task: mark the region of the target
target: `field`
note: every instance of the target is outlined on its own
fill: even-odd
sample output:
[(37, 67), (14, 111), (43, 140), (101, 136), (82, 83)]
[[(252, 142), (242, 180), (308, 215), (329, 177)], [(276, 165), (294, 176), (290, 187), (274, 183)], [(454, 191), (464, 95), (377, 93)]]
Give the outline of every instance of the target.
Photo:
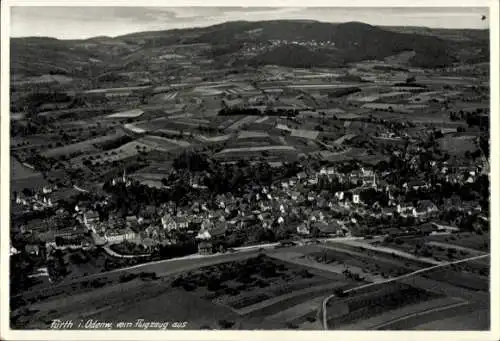
[[(256, 257), (256, 252), (247, 252), (240, 254), (209, 257), (142, 266), (138, 269), (105, 274), (97, 283), (94, 276), (87, 277), (88, 287), (70, 281), (67, 285), (73, 288), (65, 294), (64, 290), (54, 297), (55, 292), (42, 302), (33, 301), (29, 308), (33, 313), (24, 316), (17, 324), (33, 328), (47, 328), (47, 322), (54, 318), (73, 318), (77, 315), (100, 320), (117, 319), (132, 321), (138, 318), (149, 320), (185, 320), (190, 322), (186, 329), (198, 329), (203, 327), (240, 329), (247, 328), (277, 329), (296, 328), (300, 325), (307, 325), (314, 321), (322, 298), (337, 288), (349, 286), (351, 281), (342, 276), (324, 271), (311, 269), (263, 256)], [(123, 274), (155, 271), (159, 279), (146, 281), (135, 279), (122, 281)], [(231, 321), (230, 325), (224, 324), (222, 320)], [(61, 300), (65, 300), (65, 304), (61, 305)], [(50, 291), (43, 294), (48, 296)]]
[[(77, 319), (82, 318), (91, 318), (103, 321), (119, 321), (134, 322), (138, 319), (143, 319), (151, 321), (164, 321), (181, 322), (188, 321), (187, 329), (198, 329), (205, 325), (216, 327), (218, 321), (215, 316), (221, 319), (234, 320), (238, 316), (228, 308), (221, 307), (188, 294), (169, 288), (169, 283), (162, 280), (147, 282), (140, 279), (130, 281), (100, 288), (88, 292), (65, 297), (65, 304), (61, 305), (58, 299), (30, 306), (30, 310), (34, 311), (34, 315), (22, 317), (27, 321), (27, 328), (48, 328), (52, 319), (57, 318)], [(42, 309), (46, 314), (38, 314)], [(79, 327), (75, 323), (74, 330)]]
[(437, 236), (430, 236), (425, 239), (431, 241), (444, 242), (468, 248), (485, 252), (489, 250), (490, 240), (490, 234), (485, 234), (481, 235), (470, 233), (461, 233), (448, 236), (443, 236), (445, 235)]
[(119, 140), (126, 135), (122, 132), (115, 132), (117, 133), (110, 134), (76, 143), (68, 145), (47, 150), (42, 153), (43, 156), (56, 158), (62, 156), (62, 155), (69, 156), (73, 154), (89, 153), (93, 153), (99, 150), (96, 146), (111, 143), (114, 141)]
[[(370, 249), (363, 250), (364, 248), (352, 245), (335, 243), (336, 249), (340, 248), (349, 252), (363, 252), (375, 258), (379, 257), (385, 254), (386, 259), (398, 261), (407, 269), (415, 270), (421, 267), (425, 267), (450, 261), (467, 258), (473, 255), (463, 250), (458, 250), (447, 247), (438, 246), (434, 246), (427, 243), (423, 246), (417, 247), (417, 240), (408, 240), (403, 243), (399, 242), (395, 245), (390, 243), (379, 246), (370, 245)], [(461, 264), (434, 270), (422, 274), (423, 277), (435, 279), (444, 282), (448, 283), (456, 287), (479, 292), (487, 292), (489, 288), (488, 278), (489, 268), (489, 260), (486, 258), (476, 260)], [(404, 274), (406, 271), (399, 271), (399, 274)]]
[(168, 92), (166, 93), (160, 93), (156, 95), (153, 96), (150, 101), (152, 103), (160, 103), (172, 101), (177, 97), (178, 93), (179, 92)]
[[(77, 315), (103, 320), (119, 318), (129, 322), (141, 317), (147, 320), (174, 320), (185, 319), (190, 322), (186, 329), (208, 328), (311, 329), (318, 329), (322, 327), (317, 317), (323, 298), (340, 289), (344, 290), (358, 286), (369, 280), (382, 280), (381, 272), (398, 274), (422, 267), (416, 263), (370, 252), (361, 253), (347, 248), (339, 250), (312, 245), (300, 247), (281, 248), (266, 251), (266, 255), (258, 255), (257, 251), (170, 261), (148, 264), (134, 268), (105, 274), (99, 288), (84, 288), (70, 281), (67, 285), (80, 289), (72, 289), (71, 294), (64, 294), (64, 288), (56, 297), (48, 291), (43, 294), (52, 296), (42, 302), (31, 304), (30, 309), (35, 310), (34, 315), (26, 316), (28, 326), (46, 328), (45, 320), (53, 318), (73, 318)], [(355, 329), (358, 322), (376, 329), (382, 329), (388, 324), (397, 329), (398, 324), (413, 327), (428, 321), (424, 318), (417, 318), (411, 315), (425, 311), (430, 313), (453, 304), (469, 300), (474, 305), (467, 308), (476, 311), (488, 295), (484, 293), (463, 289), (439, 279), (414, 277), (400, 283), (364, 289), (351, 296), (336, 299), (328, 309), (330, 328)], [(129, 273), (146, 272), (155, 272), (159, 279), (145, 280), (118, 281), (119, 277)], [(357, 273), (356, 268), (365, 269), (359, 272), (365, 279), (355, 279), (352, 274)], [(460, 316), (451, 312), (443, 310), (447, 317)], [(97, 275), (86, 277), (89, 284)], [(61, 306), (61, 300), (68, 300)]]
[[(66, 318), (70, 319), (80, 317), (116, 320), (116, 315), (125, 320), (134, 320), (138, 318), (143, 318), (147, 320), (163, 320), (178, 321), (182, 318), (189, 323), (188, 329), (199, 329), (206, 325), (212, 328), (221, 328), (218, 324), (221, 319), (235, 320), (239, 316), (230, 309), (197, 297), (191, 294), (171, 287), (171, 279), (168, 275), (188, 271), (193, 271), (203, 265), (208, 266), (224, 262), (239, 261), (254, 256), (255, 252), (250, 251), (240, 254), (231, 254), (222, 256), (204, 257), (190, 257), (189, 259), (158, 262), (126, 270), (119, 270), (111, 273), (91, 275), (76, 281), (69, 281), (61, 287), (55, 287), (23, 295), (25, 299), (31, 302), (30, 309), (31, 313), (23, 313), (22, 321), (18, 321), (18, 326), (30, 328), (47, 328), (49, 322), (54, 318)], [(155, 274), (160, 277), (167, 277), (152, 281), (123, 279), (126, 274), (138, 274), (146, 272)], [(241, 319), (242, 326), (253, 327), (251, 319)], [(41, 295), (45, 297), (44, 301), (39, 301)], [(19, 311), (14, 311), (15, 317)]]
[(350, 324), (359, 320), (363, 320), (389, 311), (399, 309), (405, 306), (419, 302), (429, 301), (440, 297), (439, 295), (420, 289), (403, 284), (394, 284), (396, 283), (377, 286), (358, 292), (347, 298), (335, 298), (328, 302), (327, 309), (329, 318), (328, 323), (329, 329), (342, 329), (343, 324)]
[(138, 155), (140, 150), (144, 150), (148, 151), (153, 149), (149, 146), (136, 140), (124, 144), (117, 148), (111, 149), (105, 152), (94, 153), (89, 155), (81, 156), (71, 159), (72, 163), (80, 164), (84, 162), (85, 159), (89, 160), (93, 163), (102, 162), (110, 162), (122, 160), (131, 157)]
[(92, 144), (94, 144), (93, 140), (88, 140), (76, 143), (56, 148), (50, 149), (41, 154), (45, 157), (57, 158), (61, 156), (69, 156), (73, 154), (90, 153), (95, 152), (99, 150)]
[(452, 155), (463, 155), (467, 151), (472, 152), (478, 148), (475, 145), (473, 137), (445, 136), (439, 140), (440, 147), (445, 150)]
[(136, 122), (134, 126), (142, 132), (152, 132), (163, 129), (180, 131), (178, 133), (184, 132), (201, 127), (208, 127), (210, 121), (203, 119), (199, 119), (188, 117), (174, 117), (162, 117), (147, 121)]
[(246, 116), (238, 120), (232, 124), (228, 127), (226, 129), (231, 131), (233, 130), (237, 130), (241, 128), (246, 125), (248, 125), (256, 121), (259, 117), (257, 116)]
[(417, 110), (427, 109), (428, 105), (408, 104), (386, 103), (369, 103), (367, 104), (362, 105), (362, 108), (377, 110), (388, 111), (398, 112), (401, 113), (411, 113)]
[(175, 287), (179, 287), (199, 297), (217, 304), (227, 306), (246, 319), (254, 318), (263, 321), (270, 321), (281, 324), (306, 322), (307, 317), (314, 316), (318, 308), (317, 304), (311, 304), (310, 300), (314, 298), (320, 298), (336, 288), (345, 287), (350, 281), (337, 275), (310, 269), (264, 256), (260, 256), (242, 261), (227, 263), (199, 269), (176, 278), (171, 284)]
[(135, 124), (129, 123), (124, 125), (124, 128), (138, 134), (144, 133), (148, 130), (146, 130), (140, 127)]
[(142, 114), (143, 116), (144, 111), (140, 109), (133, 109), (131, 110), (125, 111), (112, 114), (107, 116), (107, 118), (136, 118), (141, 116)]
[(154, 131), (156, 132), (154, 133), (158, 133), (169, 136), (178, 136), (182, 135), (185, 136), (189, 136), (192, 134), (189, 132), (180, 130), (166, 129), (159, 129)]
[(10, 161), (11, 169), (10, 173), (11, 181), (11, 191), (21, 191), (25, 188), (36, 188), (41, 187), (48, 184), (46, 180), (43, 178), (42, 174), (31, 169), (21, 164), (18, 160), (11, 156)]
[(267, 142), (265, 146), (250, 147), (234, 148), (227, 148), (223, 150), (216, 154), (216, 157), (229, 157), (233, 158), (242, 157), (257, 156), (263, 153), (270, 155), (276, 155), (284, 153), (291, 153), (295, 154), (296, 150), (293, 146), (281, 145), (267, 145)]
[(347, 134), (337, 139), (332, 143), (339, 145), (343, 144), (343, 142), (348, 141), (357, 136), (356, 134)]
[(186, 141), (176, 139), (172, 139), (156, 136), (148, 135), (150, 136), (144, 136), (136, 141), (147, 146), (151, 149), (161, 151), (168, 151), (176, 148), (181, 147), (185, 148), (190, 146), (190, 143)]
[(320, 132), (318, 131), (302, 129), (292, 129), (291, 132), (291, 136), (293, 137), (297, 137), (314, 140), (319, 136)]
[(154, 151), (165, 152), (179, 148), (184, 148), (190, 145), (188, 142), (180, 140), (171, 139), (155, 136), (150, 136), (148, 135), (122, 145), (116, 148), (107, 150), (107, 151), (79, 157), (71, 160), (78, 163), (85, 161), (83, 160), (88, 158), (92, 162), (110, 162), (117, 161), (138, 155), (140, 151), (144, 151), (149, 152)]
[(461, 306), (460, 309), (454, 308), (445, 312), (441, 311), (437, 311), (433, 314), (424, 315), (424, 320), (420, 315), (417, 320), (404, 321), (404, 323), (395, 324), (395, 323), (389, 326), (392, 330), (402, 330), (414, 327), (416, 327), (420, 330), (438, 330), (442, 331), (447, 330), (459, 330), (468, 331), (475, 330), (482, 331), (490, 329), (490, 314), (488, 309), (476, 309), (473, 307), (467, 305), (465, 306)]
[(443, 297), (426, 300), (426, 301), (407, 305), (398, 309), (388, 311), (373, 317), (347, 324), (342, 326), (342, 330), (363, 330), (392, 329), (395, 324), (404, 321), (408, 324), (408, 320), (422, 317), (422, 315), (427, 315), (434, 311), (441, 312), (443, 311), (440, 309), (448, 309), (457, 307), (467, 303), (468, 302), (461, 299), (450, 297)]
[(199, 140), (201, 142), (215, 143), (222, 142), (226, 141), (232, 137), (232, 135), (231, 134), (227, 134), (225, 135), (213, 136), (195, 135), (195, 139)]
[(257, 131), (248, 131), (244, 130), (246, 131), (241, 131), (238, 135), (238, 139), (257, 138), (264, 138), (269, 137), (269, 134), (267, 132)]
[(38, 77), (29, 77), (22, 80), (14, 81), (12, 82), (12, 86), (18, 86), (30, 84), (38, 84), (51, 83), (55, 82), (57, 83), (64, 84), (72, 82), (74, 80), (70, 77), (69, 77), (62, 75), (56, 75), (46, 74)]
[(380, 154), (376, 154), (372, 155), (368, 154), (364, 149), (356, 148), (350, 148), (346, 150), (339, 152), (322, 151), (317, 154), (324, 160), (335, 162), (339, 162), (349, 160), (359, 160), (364, 163), (374, 165), (381, 161), (387, 161), (388, 157)]

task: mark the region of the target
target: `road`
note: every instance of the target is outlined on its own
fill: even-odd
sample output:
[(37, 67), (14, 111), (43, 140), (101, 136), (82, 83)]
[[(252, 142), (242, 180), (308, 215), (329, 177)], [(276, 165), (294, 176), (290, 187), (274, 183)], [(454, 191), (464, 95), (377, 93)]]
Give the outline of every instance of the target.
[[(400, 276), (383, 281), (366, 284), (353, 288), (344, 291), (344, 293), (348, 293), (363, 289), (369, 287), (381, 284), (385, 284), (401, 280), (402, 279), (413, 277), (422, 273), (439, 268), (447, 266), (461, 263), (473, 260), (489, 257), (489, 253), (484, 255), (476, 256), (468, 258), (437, 265), (432, 266), (422, 269)], [(324, 299), (322, 303), (323, 325), (324, 330), (328, 330), (327, 321), (328, 323), (327, 305), (328, 301), (335, 297), (336, 297), (334, 293)]]

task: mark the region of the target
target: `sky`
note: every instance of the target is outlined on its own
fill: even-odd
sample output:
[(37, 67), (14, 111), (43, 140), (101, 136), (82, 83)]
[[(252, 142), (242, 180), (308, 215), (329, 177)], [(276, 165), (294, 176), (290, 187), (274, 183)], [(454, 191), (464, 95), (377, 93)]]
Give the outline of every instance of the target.
[(37, 36), (52, 37), (63, 39), (80, 39), (98, 36), (108, 36), (113, 37), (135, 32), (207, 26), (228, 21), (245, 20), (249, 21), (287, 19), (306, 19), (327, 22), (337, 22), (359, 21), (374, 25), (397, 26), (423, 26), (437, 28), (468, 28), (481, 29), (488, 28), (488, 20), (481, 20), (482, 15), (488, 16), (488, 8), (459, 7), (433, 8), (428, 7), (412, 8), (373, 8), (307, 7), (303, 8), (293, 7), (147, 7), (30, 7), (17, 6), (11, 8), (11, 37)]

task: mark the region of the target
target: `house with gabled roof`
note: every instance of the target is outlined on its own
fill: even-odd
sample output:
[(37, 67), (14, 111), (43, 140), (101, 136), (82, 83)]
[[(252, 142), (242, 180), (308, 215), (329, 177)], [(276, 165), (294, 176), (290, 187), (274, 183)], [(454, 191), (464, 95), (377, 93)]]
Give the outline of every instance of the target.
[(297, 226), (297, 232), (299, 235), (303, 235), (306, 236), (310, 234), (310, 232), (309, 225), (306, 223), (302, 223)]
[(420, 200), (416, 208), (416, 212), (417, 216), (421, 217), (425, 217), (430, 215), (436, 212), (438, 212), (438, 208), (432, 201), (428, 200)]
[(161, 223), (164, 230), (169, 231), (177, 230), (177, 224), (174, 218), (169, 214), (165, 214), (161, 219)]

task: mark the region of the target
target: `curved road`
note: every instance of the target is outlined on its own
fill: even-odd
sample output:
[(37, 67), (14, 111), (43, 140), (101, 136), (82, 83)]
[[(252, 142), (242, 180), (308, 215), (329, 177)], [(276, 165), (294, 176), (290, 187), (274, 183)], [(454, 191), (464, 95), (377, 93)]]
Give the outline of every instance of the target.
[[(344, 293), (348, 293), (352, 292), (376, 285), (389, 283), (397, 281), (402, 279), (411, 277), (428, 271), (447, 266), (461, 263), (477, 259), (485, 258), (490, 256), (490, 254), (486, 254), (484, 255), (476, 256), (468, 258), (436, 265), (415, 271), (401, 276), (378, 282), (371, 283), (362, 285), (358, 287), (352, 288), (344, 291)], [(327, 321), (328, 323), (327, 305), (328, 301), (337, 296), (333, 294), (324, 299), (322, 303), (323, 325), (324, 330), (328, 330)]]

